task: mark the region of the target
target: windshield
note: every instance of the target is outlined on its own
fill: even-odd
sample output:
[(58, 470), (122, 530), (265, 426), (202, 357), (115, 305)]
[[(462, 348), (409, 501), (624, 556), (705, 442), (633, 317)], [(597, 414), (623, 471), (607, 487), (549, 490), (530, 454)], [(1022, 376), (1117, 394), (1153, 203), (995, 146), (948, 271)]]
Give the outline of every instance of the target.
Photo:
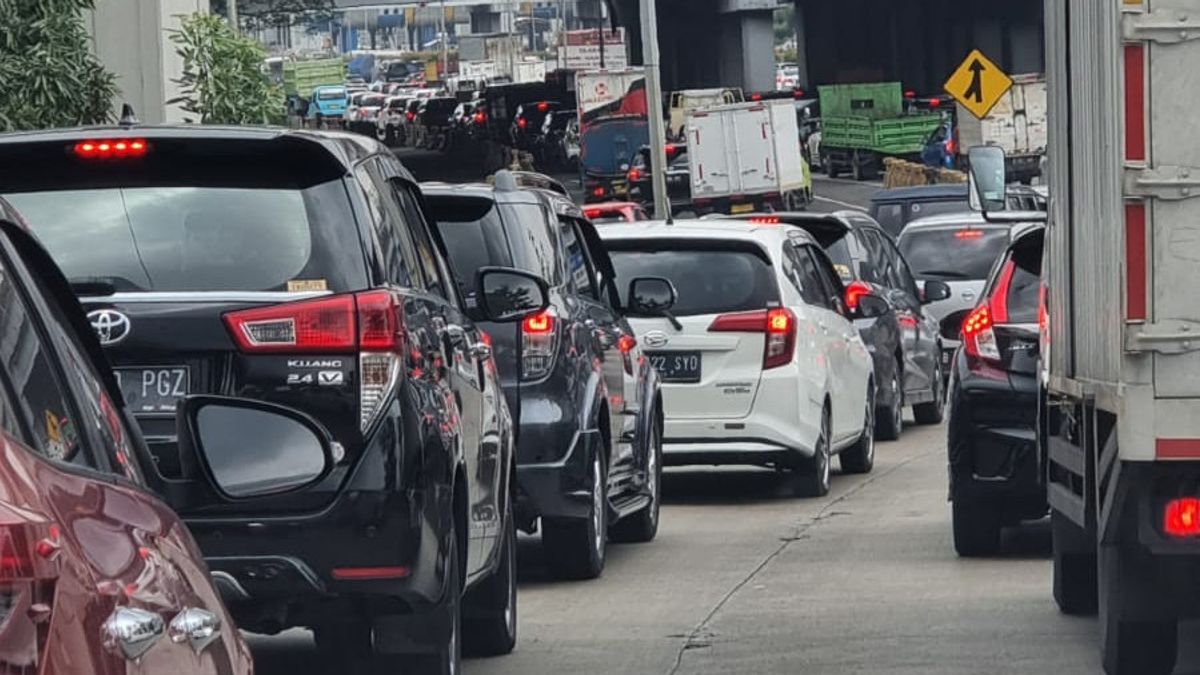
[(233, 291), (348, 290), (363, 282), (362, 255), (344, 242), (342, 223), (352, 218), (344, 185), (338, 179), (305, 190), (186, 187), (139, 187), (18, 193), (4, 195), (21, 213), (71, 281), (102, 281), (120, 292), (173, 291)]
[(679, 297), (671, 311), (680, 316), (716, 314), (766, 308), (769, 303), (778, 301), (779, 295), (772, 268), (761, 256), (750, 252), (714, 250), (708, 247), (696, 249), (664, 242), (610, 242), (610, 251), (624, 303), (629, 280), (645, 276), (662, 276), (673, 282)]
[(316, 97), (320, 100), (327, 100), (344, 99), (346, 95), (346, 89), (324, 89), (319, 91)]
[(981, 227), (965, 226), (961, 227), (906, 229), (897, 244), (917, 278), (949, 281), (986, 279), (993, 264), (1008, 244), (1009, 228), (991, 226)]

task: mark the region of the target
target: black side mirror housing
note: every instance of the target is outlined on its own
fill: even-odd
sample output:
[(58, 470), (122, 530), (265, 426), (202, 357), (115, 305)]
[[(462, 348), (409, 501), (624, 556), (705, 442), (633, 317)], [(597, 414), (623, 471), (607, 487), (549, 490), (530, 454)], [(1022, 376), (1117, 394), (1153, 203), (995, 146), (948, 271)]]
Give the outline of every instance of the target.
[(477, 311), (487, 320), (500, 323), (515, 322), (542, 311), (549, 306), (549, 288), (547, 282), (539, 276), (520, 270), (502, 267), (485, 267), (478, 270), (476, 280)]
[(179, 406), (176, 417), (181, 452), (194, 456), (211, 491), (226, 501), (239, 501), (296, 492), (317, 484), (326, 477), (345, 453), (325, 428), (308, 415), (294, 409), (258, 400), (205, 395), (188, 397)]
[(872, 293), (859, 296), (857, 302), (857, 306), (853, 313), (852, 318), (875, 318), (887, 314), (891, 308), (887, 301), (877, 295)]
[(924, 282), (921, 300), (923, 304), (928, 304), (950, 298), (951, 294), (951, 289), (947, 283), (939, 280), (929, 280)]
[(677, 299), (677, 292), (673, 285), (668, 279), (660, 277), (638, 277), (631, 280), (629, 287), (628, 300), (628, 313), (637, 316), (659, 316), (673, 307)]

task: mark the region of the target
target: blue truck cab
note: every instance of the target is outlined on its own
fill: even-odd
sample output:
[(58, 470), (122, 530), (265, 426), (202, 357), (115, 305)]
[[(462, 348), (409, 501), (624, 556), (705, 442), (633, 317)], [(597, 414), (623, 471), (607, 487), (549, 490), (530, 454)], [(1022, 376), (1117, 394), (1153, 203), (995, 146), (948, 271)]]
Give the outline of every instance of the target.
[(347, 102), (347, 91), (346, 87), (339, 85), (315, 87), (310, 97), (308, 109), (305, 117), (311, 120), (318, 120), (322, 118), (332, 118), (341, 119), (346, 108)]

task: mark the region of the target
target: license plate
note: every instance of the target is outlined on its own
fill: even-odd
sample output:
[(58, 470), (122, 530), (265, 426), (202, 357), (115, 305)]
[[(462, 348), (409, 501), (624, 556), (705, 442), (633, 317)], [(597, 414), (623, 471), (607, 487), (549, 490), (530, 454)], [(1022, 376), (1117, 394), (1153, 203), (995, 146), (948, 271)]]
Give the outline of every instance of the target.
[(750, 212), (754, 211), (754, 204), (736, 204), (731, 206), (731, 214), (738, 214)]
[(186, 366), (166, 366), (147, 368), (119, 368), (114, 371), (127, 404), (133, 412), (174, 412), (180, 400), (187, 396), (190, 390), (190, 371)]
[(701, 368), (701, 357), (699, 351), (680, 351), (676, 352), (655, 352), (647, 354), (651, 363), (659, 372), (663, 382), (696, 383), (700, 382)]

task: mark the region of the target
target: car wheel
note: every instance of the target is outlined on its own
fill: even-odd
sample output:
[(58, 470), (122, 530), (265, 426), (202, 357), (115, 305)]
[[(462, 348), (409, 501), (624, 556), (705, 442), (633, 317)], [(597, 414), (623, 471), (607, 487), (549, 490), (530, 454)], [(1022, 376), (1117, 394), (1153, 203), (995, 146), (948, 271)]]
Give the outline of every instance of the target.
[(625, 543), (642, 543), (652, 541), (656, 536), (659, 522), (662, 474), (661, 461), (662, 446), (659, 426), (656, 421), (651, 427), (646, 463), (647, 483), (650, 495), (650, 503), (641, 510), (617, 522), (610, 530), (609, 534), (613, 541)]
[(903, 393), (900, 381), (901, 365), (897, 362), (886, 386), (892, 403), (877, 410), (878, 422), (876, 426), (876, 438), (880, 440), (894, 441), (900, 437), (903, 427)]
[(868, 392), (864, 415), (864, 421), (862, 433), (854, 445), (840, 453), (840, 463), (844, 473), (862, 474), (869, 473), (872, 469), (875, 456), (875, 414), (876, 410), (874, 389), (872, 386)]
[(939, 361), (935, 368), (933, 383), (933, 391), (934, 401), (913, 405), (914, 418), (917, 424), (926, 425), (934, 425), (939, 424), (944, 420), (945, 400), (945, 379), (942, 372), (942, 368)]
[(985, 501), (960, 498), (952, 500), (952, 530), (955, 549), (960, 557), (979, 557), (997, 555), (1001, 547), (1001, 520), (994, 506)]
[(449, 578), (449, 586), (443, 610), (446, 616), (446, 631), (433, 653), (415, 654), (408, 656), (401, 671), (406, 675), (460, 675), (462, 655), (462, 576), (460, 572), (461, 558), (457, 536), (452, 528), (449, 535), (451, 539), (449, 559), (447, 564), (446, 573)]
[(515, 647), (517, 636), (517, 605), (516, 532), (510, 503), (505, 511), (507, 515), (500, 545), (500, 559), (496, 569), (491, 576), (468, 595), (466, 601), (463, 636), (464, 641), (463, 648), (470, 656), (496, 656), (511, 653)]
[(831, 428), (830, 413), (827, 407), (823, 412), (820, 431), (816, 444), (813, 457), (806, 460), (795, 477), (795, 491), (799, 496), (810, 497), (819, 497), (827, 495), (831, 486), (831, 449), (830, 438)]
[(543, 526), (542, 542), (548, 567), (553, 576), (562, 579), (586, 580), (599, 577), (605, 564), (608, 512), (606, 479), (601, 458), (598, 451), (593, 457), (589, 471), (591, 498), (587, 517), (580, 519), (545, 519)]
[(840, 170), (836, 163), (832, 157), (826, 157), (823, 161), (825, 171), (828, 177), (833, 178), (837, 178), (840, 174)]

